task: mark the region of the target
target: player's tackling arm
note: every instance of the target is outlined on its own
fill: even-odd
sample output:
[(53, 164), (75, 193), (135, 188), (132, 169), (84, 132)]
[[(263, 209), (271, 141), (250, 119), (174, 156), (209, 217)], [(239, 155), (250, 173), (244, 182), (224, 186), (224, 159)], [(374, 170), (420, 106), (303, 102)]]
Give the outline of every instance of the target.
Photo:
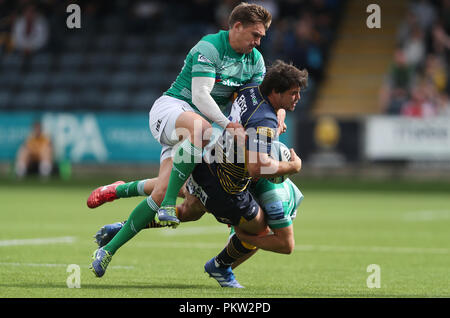
[(232, 129), (232, 133), (237, 136), (241, 138), (242, 141), (245, 137), (245, 132), (243, 128), (239, 123), (231, 122), (222, 112), (219, 107), (210, 94), (213, 88), (215, 82), (215, 78), (211, 77), (192, 77), (192, 101), (199, 111), (212, 121), (215, 122), (223, 128)]
[(215, 78), (211, 77), (192, 77), (192, 100), (193, 104), (197, 107), (199, 111), (212, 121), (215, 122), (224, 128), (231, 122), (222, 112), (219, 107), (210, 94), (213, 88), (215, 82)]
[(241, 240), (264, 250), (285, 254), (291, 254), (295, 246), (294, 233), (293, 226), (292, 224), (286, 227), (276, 229), (272, 229), (273, 233), (268, 235), (259, 236), (248, 234), (242, 230), (235, 226), (236, 233)]

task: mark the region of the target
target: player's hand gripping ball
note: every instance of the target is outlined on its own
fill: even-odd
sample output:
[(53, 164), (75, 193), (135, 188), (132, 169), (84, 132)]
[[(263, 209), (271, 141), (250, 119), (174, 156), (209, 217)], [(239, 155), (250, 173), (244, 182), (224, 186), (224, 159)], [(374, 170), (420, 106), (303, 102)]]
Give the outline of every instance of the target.
[[(272, 141), (271, 151), (270, 156), (274, 159), (278, 161), (284, 161), (286, 162), (291, 160), (291, 156), (290, 149), (280, 141)], [(268, 179), (269, 181), (273, 183), (281, 183), (285, 181), (288, 177), (288, 175), (282, 175), (284, 176), (280, 176), (269, 178)]]

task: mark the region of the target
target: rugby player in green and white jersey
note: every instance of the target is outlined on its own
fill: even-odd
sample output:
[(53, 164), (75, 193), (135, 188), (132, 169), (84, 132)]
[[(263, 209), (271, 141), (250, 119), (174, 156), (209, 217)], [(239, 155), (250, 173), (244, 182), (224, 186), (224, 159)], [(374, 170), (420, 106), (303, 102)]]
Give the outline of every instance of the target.
[[(263, 80), (265, 69), (263, 57), (255, 47), (260, 45), (260, 41), (271, 24), (271, 14), (260, 5), (241, 3), (231, 13), (229, 19), (230, 31), (223, 31), (203, 37), (190, 51), (185, 61), (184, 67), (176, 80), (162, 98), (161, 102), (156, 102), (150, 113), (150, 124), (153, 136), (163, 145), (161, 160), (165, 160), (175, 143), (178, 143), (180, 134), (186, 135), (173, 154), (173, 166), (163, 200), (156, 216), (156, 220), (163, 224), (177, 225), (179, 221), (176, 216), (176, 209), (175, 204), (178, 193), (197, 163), (201, 162), (203, 148), (208, 144), (211, 131), (211, 121), (223, 128), (232, 129), (243, 144), (245, 137), (245, 133), (242, 125), (231, 122), (224, 114), (231, 97), (238, 87), (251, 82), (259, 84)], [(166, 127), (163, 133), (161, 128), (157, 131), (158, 122)], [(166, 135), (166, 140), (162, 134)]]
[[(271, 15), (264, 7), (254, 4), (241, 3), (232, 10), (229, 19), (229, 30), (206, 36), (195, 45), (188, 54), (180, 74), (170, 88), (152, 106), (149, 116), (149, 124), (152, 134), (162, 146), (158, 181), (152, 193), (135, 208), (129, 216), (129, 220), (109, 244), (94, 252), (95, 262), (107, 266), (115, 252), (133, 237), (150, 222), (155, 219), (162, 225), (170, 225), (174, 227), (179, 224), (175, 205), (177, 194), (193, 170), (196, 163), (201, 162), (202, 150), (208, 143), (212, 122), (230, 131), (243, 143), (245, 132), (241, 124), (229, 120), (223, 113), (226, 101), (231, 99), (232, 94), (238, 86), (251, 82), (261, 82), (265, 72), (265, 65), (262, 57), (255, 47), (260, 45), (260, 41), (271, 24)], [(105, 270), (93, 271), (97, 277), (103, 276)], [(95, 207), (97, 203), (88, 201), (88, 207)], [(101, 191), (109, 186), (105, 186), (97, 191)]]

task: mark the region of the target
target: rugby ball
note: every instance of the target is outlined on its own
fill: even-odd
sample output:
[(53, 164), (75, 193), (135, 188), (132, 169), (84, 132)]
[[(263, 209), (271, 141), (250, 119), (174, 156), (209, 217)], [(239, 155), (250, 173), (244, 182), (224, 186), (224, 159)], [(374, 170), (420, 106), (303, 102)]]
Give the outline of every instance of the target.
[[(272, 141), (270, 156), (274, 159), (278, 161), (290, 161), (291, 159), (290, 149), (280, 141)], [(281, 183), (285, 181), (288, 177), (288, 175), (285, 175), (281, 176), (273, 177), (271, 178), (267, 178), (270, 182), (275, 183)]]

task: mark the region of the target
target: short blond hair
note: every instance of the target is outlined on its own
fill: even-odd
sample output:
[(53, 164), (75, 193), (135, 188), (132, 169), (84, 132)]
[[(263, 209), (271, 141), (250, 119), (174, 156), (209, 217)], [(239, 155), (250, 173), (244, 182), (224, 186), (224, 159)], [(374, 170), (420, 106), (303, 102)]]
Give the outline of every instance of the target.
[(255, 4), (251, 4), (244, 2), (242, 2), (234, 8), (230, 14), (228, 22), (230, 28), (237, 22), (241, 22), (245, 26), (251, 24), (262, 23), (267, 31), (268, 27), (269, 28), (272, 21), (272, 16), (269, 11), (265, 8), (259, 5)]

